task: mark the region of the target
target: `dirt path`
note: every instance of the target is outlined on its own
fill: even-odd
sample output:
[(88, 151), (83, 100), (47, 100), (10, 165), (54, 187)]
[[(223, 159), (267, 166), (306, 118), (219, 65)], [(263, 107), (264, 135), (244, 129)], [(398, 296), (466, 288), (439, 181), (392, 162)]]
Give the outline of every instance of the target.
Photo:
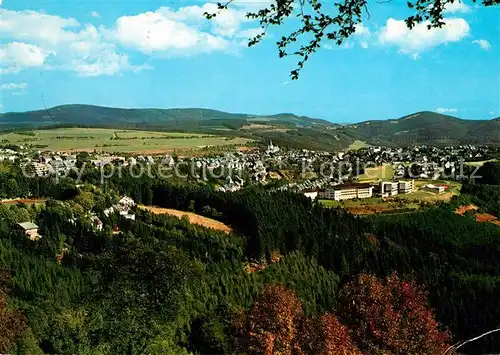
[(189, 219), (190, 223), (199, 225), (228, 233), (232, 231), (230, 227), (223, 223), (213, 219), (196, 214), (191, 212), (187, 212), (174, 209), (156, 207), (152, 206), (144, 206), (142, 205), (139, 207), (155, 214), (168, 214), (176, 217), (181, 218), (185, 216)]

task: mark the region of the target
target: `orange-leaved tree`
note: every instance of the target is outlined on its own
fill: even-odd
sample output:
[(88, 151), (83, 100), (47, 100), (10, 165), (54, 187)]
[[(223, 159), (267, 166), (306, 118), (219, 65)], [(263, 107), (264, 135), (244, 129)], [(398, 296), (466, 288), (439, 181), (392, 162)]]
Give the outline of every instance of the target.
[(421, 355), (432, 354), (441, 354), (446, 350), (449, 339), (448, 333), (439, 329), (439, 325), (427, 303), (427, 295), (424, 290), (413, 281), (406, 281), (399, 278), (394, 272), (392, 275), (382, 280), (367, 274), (361, 274), (341, 289), (340, 294), (340, 301), (342, 318), (346, 321), (355, 342), (364, 353), (375, 354), (417, 354)]
[(274, 354), (291, 354), (296, 344), (296, 330), (301, 321), (304, 316), (301, 303), (293, 291), (288, 290), (284, 285), (267, 285), (246, 314), (241, 345), (244, 350), (251, 353), (271, 355)]
[(305, 317), (301, 302), (293, 292), (282, 285), (266, 285), (262, 293), (256, 300), (244, 316), (244, 320), (240, 326), (240, 349), (243, 353), (273, 355), (288, 355), (292, 354), (301, 355), (311, 354), (326, 355), (356, 355), (361, 354), (352, 343), (348, 330), (334, 315), (328, 314), (315, 318)]
[(353, 343), (347, 327), (341, 323), (335, 315), (328, 313), (322, 316), (323, 347), (322, 355), (360, 355), (362, 354)]

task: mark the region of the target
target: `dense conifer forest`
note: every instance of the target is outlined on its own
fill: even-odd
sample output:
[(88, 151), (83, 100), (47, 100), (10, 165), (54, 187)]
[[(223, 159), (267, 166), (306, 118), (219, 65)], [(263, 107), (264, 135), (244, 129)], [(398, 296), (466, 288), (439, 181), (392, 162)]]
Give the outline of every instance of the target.
[[(449, 345), (500, 327), (500, 227), (489, 223), (478, 223), (472, 218), (455, 214), (454, 207), (468, 201), (491, 213), (498, 214), (500, 199), (500, 163), (488, 163), (480, 171), (485, 180), (465, 183), (460, 198), (410, 214), (384, 216), (356, 217), (341, 209), (325, 209), (299, 194), (250, 188), (233, 193), (215, 193), (211, 186), (193, 181), (162, 180), (155, 177), (134, 178), (126, 174), (110, 178), (101, 185), (99, 171), (87, 169), (79, 184), (70, 176), (56, 181), (49, 178), (25, 178), (14, 165), (0, 172), (1, 197), (26, 196), (48, 198), (44, 205), (0, 205), (0, 353), (27, 354), (276, 354), (441, 354)], [(104, 215), (103, 211), (125, 194), (142, 204), (189, 210), (221, 220), (234, 228), (232, 233), (211, 230), (168, 215), (156, 215), (137, 209), (135, 221), (124, 219), (118, 214)], [(500, 352), (500, 333), (495, 333), (459, 350), (467, 355)], [(32, 219), (40, 228), (41, 239), (31, 242), (15, 224)], [(105, 227), (99, 231), (87, 220), (90, 209), (100, 217)]]

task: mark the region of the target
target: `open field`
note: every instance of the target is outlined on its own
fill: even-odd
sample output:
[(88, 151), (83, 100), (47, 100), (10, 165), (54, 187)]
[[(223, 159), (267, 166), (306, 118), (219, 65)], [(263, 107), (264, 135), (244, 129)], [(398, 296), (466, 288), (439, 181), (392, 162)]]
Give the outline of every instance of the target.
[(393, 197), (396, 199), (411, 200), (416, 200), (426, 202), (449, 201), (452, 197), (456, 195), (456, 193), (449, 191), (439, 194), (429, 191), (419, 190), (412, 193), (404, 195), (397, 196)]
[(371, 168), (366, 168), (364, 174), (358, 176), (359, 182), (372, 182), (380, 180), (392, 180), (394, 175), (394, 170), (392, 165), (384, 165)]
[(366, 142), (360, 140), (356, 140), (351, 144), (349, 145), (349, 149), (352, 150), (358, 150), (364, 148), (368, 146), (366, 143)]
[(187, 212), (174, 209), (156, 207), (152, 206), (145, 206), (141, 205), (140, 208), (148, 211), (155, 214), (168, 214), (176, 217), (181, 218), (185, 216), (188, 218), (190, 223), (200, 225), (204, 227), (210, 228), (228, 233), (232, 231), (230, 227), (223, 223), (213, 219), (196, 214), (191, 212)]
[(95, 151), (133, 153), (142, 153), (157, 154), (168, 151), (200, 148), (210, 146), (233, 145), (243, 145), (251, 140), (239, 137), (227, 137), (211, 135), (187, 133), (121, 130), (94, 128), (62, 128), (58, 129), (38, 130), (27, 132), (0, 134), (0, 142), (22, 145), (30, 144), (41, 150), (72, 151)]

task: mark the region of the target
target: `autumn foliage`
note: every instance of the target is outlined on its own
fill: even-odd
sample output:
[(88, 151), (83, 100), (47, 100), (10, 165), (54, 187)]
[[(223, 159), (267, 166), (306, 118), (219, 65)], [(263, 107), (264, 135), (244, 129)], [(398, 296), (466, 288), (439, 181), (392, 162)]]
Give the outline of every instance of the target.
[(345, 325), (341, 324), (339, 320), (335, 315), (328, 313), (322, 316), (323, 353), (322, 351), (321, 354), (328, 355), (361, 355), (361, 353), (352, 342), (348, 329)]
[(270, 355), (273, 354), (292, 354), (292, 351), (296, 345), (297, 331), (298, 325), (304, 316), (301, 303), (295, 294), (281, 285), (271, 285), (266, 287), (258, 299), (254, 303), (246, 316), (244, 328), (244, 335), (242, 339), (242, 347), (253, 353)]
[(427, 294), (413, 281), (403, 281), (395, 273), (382, 280), (368, 274), (361, 274), (344, 286), (340, 292), (340, 313), (343, 324), (336, 315), (329, 313), (316, 317), (308, 317), (304, 314), (301, 302), (294, 292), (281, 285), (267, 285), (248, 311), (240, 317), (239, 330), (239, 343), (241, 352), (247, 354), (280, 355), (303, 355), (307, 354), (328, 355), (393, 354), (427, 355), (442, 354), (448, 346), (449, 334), (441, 330), (426, 302)]
[(363, 274), (359, 275), (341, 290), (340, 297), (342, 317), (346, 322), (356, 343), (364, 353), (375, 354), (442, 354), (447, 347), (448, 334), (440, 330), (431, 310), (427, 306), (427, 295), (414, 281), (402, 281), (395, 273), (381, 281), (372, 275)]
[(334, 355), (361, 354), (352, 343), (348, 330), (339, 321), (333, 314), (326, 314), (319, 318), (310, 318), (305, 316), (302, 308), (302, 304), (293, 291), (289, 290), (282, 285), (267, 285), (264, 290), (246, 314), (240, 337), (240, 348), (244, 353), (274, 355), (295, 355), (315, 354)]
[(9, 290), (9, 286), (11, 279), (9, 273), (4, 270), (0, 270), (0, 354), (8, 353), (10, 346), (15, 340), (27, 327), (25, 317), (21, 314), (17, 312), (6, 309), (6, 297)]

